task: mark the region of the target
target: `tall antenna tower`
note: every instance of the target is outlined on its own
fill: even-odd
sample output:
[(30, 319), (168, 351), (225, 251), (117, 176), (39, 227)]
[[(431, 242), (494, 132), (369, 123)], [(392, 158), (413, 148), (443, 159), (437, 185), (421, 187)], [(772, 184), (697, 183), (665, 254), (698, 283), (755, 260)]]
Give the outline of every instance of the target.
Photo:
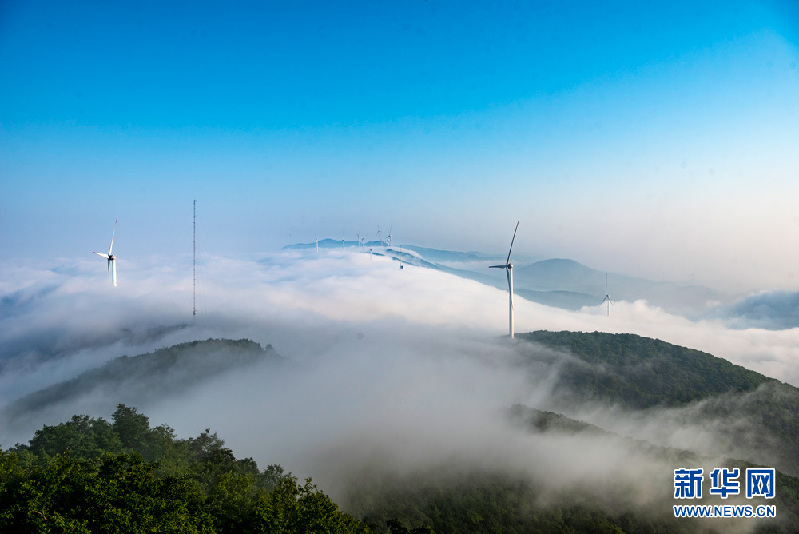
[(197, 316), (196, 315), (196, 198), (193, 202), (193, 317)]

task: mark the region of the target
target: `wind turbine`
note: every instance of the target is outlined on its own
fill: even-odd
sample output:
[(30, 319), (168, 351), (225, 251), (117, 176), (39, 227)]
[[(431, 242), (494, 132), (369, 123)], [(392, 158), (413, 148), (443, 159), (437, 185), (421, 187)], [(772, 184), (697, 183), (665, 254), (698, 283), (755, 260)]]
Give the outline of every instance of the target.
[(116, 225), (117, 225), (117, 221), (115, 219), (115, 224), (112, 233), (112, 237), (110, 246), (107, 254), (96, 252), (92, 252), (102, 257), (107, 259), (107, 263), (108, 269), (112, 275), (112, 282), (114, 287), (118, 286), (117, 285), (116, 274), (116, 257), (112, 253), (113, 243)]
[(316, 254), (318, 254), (319, 253), (318, 238), (317, 236), (316, 241)]
[(609, 296), (608, 289), (608, 276), (606, 272), (606, 294), (601, 304), (600, 305), (607, 301), (608, 305), (607, 306), (607, 315), (609, 318), (609, 311), (610, 307), (613, 303)]
[(391, 247), (392, 241), (392, 230), (393, 226), (391, 226), (389, 232), (387, 236), (388, 244), (389, 247)]
[(506, 264), (500, 265), (489, 266), (489, 268), (497, 268), (506, 269), (509, 291), (509, 332), (510, 338), (514, 338), (514, 319), (513, 296), (513, 279), (512, 270), (513, 266), (510, 262), (512, 247), (518, 227), (520, 221), (517, 221), (506, 262)]

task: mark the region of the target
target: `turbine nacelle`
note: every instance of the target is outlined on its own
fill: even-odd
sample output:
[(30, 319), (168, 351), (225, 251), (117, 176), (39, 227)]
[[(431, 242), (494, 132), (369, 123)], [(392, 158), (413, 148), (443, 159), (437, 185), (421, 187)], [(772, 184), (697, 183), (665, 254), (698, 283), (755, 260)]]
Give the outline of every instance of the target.
[(605, 278), (606, 278), (605, 282), (606, 288), (606, 294), (604, 298), (600, 304), (600, 306), (606, 302), (608, 303), (607, 310), (607, 315), (609, 318), (609, 313), (610, 305), (614, 304), (612, 300), (610, 299), (608, 289), (607, 272)]
[(115, 230), (117, 223), (115, 219), (115, 224), (112, 233), (112, 237), (108, 252), (107, 254), (92, 251), (95, 254), (106, 259), (107, 259), (107, 266), (108, 270), (111, 274), (112, 278), (112, 283), (115, 288), (117, 286), (116, 273), (116, 257), (112, 253)]

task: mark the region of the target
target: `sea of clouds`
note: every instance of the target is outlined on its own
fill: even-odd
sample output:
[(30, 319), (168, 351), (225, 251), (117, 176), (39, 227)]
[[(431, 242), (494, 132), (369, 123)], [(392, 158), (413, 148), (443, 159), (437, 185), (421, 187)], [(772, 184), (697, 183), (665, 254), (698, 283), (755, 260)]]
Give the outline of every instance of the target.
[[(510, 426), (503, 413), (514, 402), (545, 409), (551, 396), (557, 364), (534, 373), (519, 372), (517, 349), (502, 336), (507, 333), (507, 292), (435, 270), (408, 266), (400, 271), (398, 262), (354, 248), (282, 251), (253, 258), (202, 258), (197, 269), (197, 317), (192, 316), (191, 257), (118, 262), (119, 287), (111, 287), (102, 261), (61, 259), (49, 266), (31, 262), (0, 263), (0, 406), (125, 354), (136, 355), (184, 341), (213, 337), (248, 338), (273, 347), (297, 365), (278, 372), (268, 365), (231, 372), (162, 402), (140, 405), (154, 424), (169, 424), (183, 438), (212, 427), (239, 456), (253, 456), (261, 466), (276, 462), (295, 472), (312, 475), (327, 490), (344, 499), (353, 472), (394, 473), (423, 472), (447, 463), (520, 473), (557, 492), (575, 485), (599, 487), (612, 478), (630, 487), (629, 505), (648, 506), (671, 495), (671, 468), (628, 444), (623, 435), (663, 440), (658, 445), (673, 446), (682, 429), (677, 416), (653, 412), (643, 417), (582, 406), (573, 412), (622, 435), (596, 438), (528, 434)], [(692, 321), (641, 302), (615, 302), (609, 318), (601, 306), (574, 312), (548, 307), (516, 297), (514, 303), (517, 333), (541, 329), (635, 333), (708, 352), (793, 385), (799, 385), (799, 329), (748, 328), (725, 319)], [(0, 420), (0, 445), (29, 440), (31, 435), (5, 433)], [(712, 452), (714, 434), (710, 429), (690, 443)], [(30, 423), (30, 430), (60, 420), (53, 414)], [(110, 416), (100, 409), (94, 416)]]

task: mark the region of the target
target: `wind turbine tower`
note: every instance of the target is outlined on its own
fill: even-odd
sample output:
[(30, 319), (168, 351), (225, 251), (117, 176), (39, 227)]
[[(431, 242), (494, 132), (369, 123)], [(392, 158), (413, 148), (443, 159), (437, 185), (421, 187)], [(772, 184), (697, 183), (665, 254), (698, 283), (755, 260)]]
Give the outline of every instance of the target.
[(196, 317), (196, 198), (193, 202), (193, 317)]
[(92, 251), (93, 253), (99, 256), (103, 257), (107, 259), (107, 263), (108, 269), (112, 276), (112, 283), (115, 288), (117, 286), (116, 267), (116, 257), (112, 253), (113, 243), (117, 222), (115, 219), (115, 224), (112, 233), (112, 237), (108, 253), (106, 254)]
[(513, 266), (510, 262), (511, 252), (517, 229), (518, 229), (519, 221), (517, 221), (506, 262), (505, 264), (499, 265), (489, 266), (489, 268), (497, 268), (506, 269), (509, 291), (509, 335), (512, 340), (514, 337), (514, 318), (513, 295), (513, 279), (512, 270)]
[(608, 289), (608, 276), (606, 272), (606, 279), (605, 283), (606, 289), (606, 294), (601, 304), (605, 303), (607, 300), (607, 315), (609, 318), (609, 313), (610, 307), (613, 303), (609, 296)]

